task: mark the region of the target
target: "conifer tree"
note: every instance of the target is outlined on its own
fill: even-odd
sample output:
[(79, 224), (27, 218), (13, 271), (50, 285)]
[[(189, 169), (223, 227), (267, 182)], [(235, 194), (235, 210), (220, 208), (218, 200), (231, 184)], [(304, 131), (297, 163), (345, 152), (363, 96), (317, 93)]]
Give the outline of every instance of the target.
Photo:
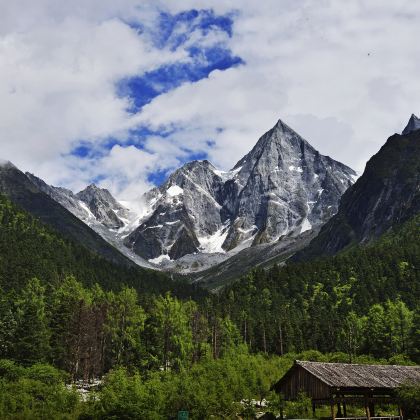
[(18, 303), (17, 323), (14, 354), (16, 359), (25, 365), (29, 365), (46, 360), (49, 352), (49, 333), (45, 307), (45, 289), (37, 278), (33, 278), (27, 284), (22, 291)]
[(0, 358), (7, 358), (12, 357), (12, 354), (15, 337), (16, 327), (16, 318), (13, 312), (13, 306), (5, 294), (0, 290)]

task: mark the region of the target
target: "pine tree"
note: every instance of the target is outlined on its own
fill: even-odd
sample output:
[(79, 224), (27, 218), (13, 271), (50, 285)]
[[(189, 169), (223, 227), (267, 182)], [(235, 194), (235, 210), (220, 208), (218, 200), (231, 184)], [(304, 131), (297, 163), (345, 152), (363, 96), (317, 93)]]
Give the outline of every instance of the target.
[(30, 365), (34, 363), (47, 360), (49, 349), (49, 331), (47, 325), (47, 321), (45, 307), (45, 289), (37, 278), (33, 278), (28, 283), (21, 293), (18, 303), (17, 326), (16, 330), (15, 349), (14, 353), (17, 360), (26, 365)]
[(416, 363), (420, 364), (420, 306), (417, 306), (413, 314), (413, 320), (411, 330), (409, 335), (410, 351), (410, 356)]
[(367, 317), (366, 328), (365, 332), (366, 338), (366, 352), (378, 358), (382, 357), (387, 356), (386, 351), (386, 335), (385, 312), (383, 306), (379, 304), (374, 304), (369, 310)]
[(12, 357), (12, 354), (15, 337), (16, 327), (17, 322), (16, 321), (15, 315), (13, 312), (13, 307), (11, 303), (5, 294), (0, 290), (0, 358), (8, 358)]
[(51, 331), (52, 359), (55, 365), (69, 372), (73, 378), (80, 377), (82, 368), (81, 364), (82, 360), (86, 363), (87, 356), (86, 353), (87, 341), (89, 341), (89, 337), (88, 333), (91, 320), (91, 312), (90, 295), (88, 291), (83, 288), (82, 284), (73, 277), (67, 277), (63, 283), (55, 292), (53, 296), (51, 308), (51, 318), (50, 327)]
[(141, 345), (141, 334), (144, 328), (145, 316), (144, 310), (138, 304), (138, 299), (137, 292), (131, 288), (124, 287), (118, 294), (108, 293), (108, 299), (109, 305), (105, 328), (109, 351), (109, 356), (111, 365), (122, 365), (127, 366), (136, 364), (140, 357)]
[(193, 349), (192, 332), (190, 326), (192, 315), (196, 308), (194, 302), (182, 302), (168, 294), (156, 298), (149, 318), (147, 322), (147, 340), (149, 340), (149, 361), (156, 367), (166, 370), (171, 369), (179, 370), (191, 362)]

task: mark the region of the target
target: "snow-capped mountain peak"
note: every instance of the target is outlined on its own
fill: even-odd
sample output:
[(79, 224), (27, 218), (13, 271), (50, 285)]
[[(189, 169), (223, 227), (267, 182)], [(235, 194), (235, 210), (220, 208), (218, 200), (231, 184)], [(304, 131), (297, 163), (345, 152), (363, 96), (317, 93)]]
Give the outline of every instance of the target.
[(346, 166), (322, 155), (285, 123), (279, 120), (274, 127), (262, 136), (251, 151), (245, 156), (229, 171), (220, 171), (206, 160), (189, 162), (173, 173), (163, 185), (148, 192), (145, 196), (150, 201), (154, 200), (154, 211), (126, 239), (126, 245), (143, 257), (154, 261), (163, 255), (172, 260), (194, 253), (226, 253), (254, 244), (273, 242), (287, 235), (297, 236), (315, 226), (319, 226), (335, 213), (341, 194), (352, 184), (355, 172)]

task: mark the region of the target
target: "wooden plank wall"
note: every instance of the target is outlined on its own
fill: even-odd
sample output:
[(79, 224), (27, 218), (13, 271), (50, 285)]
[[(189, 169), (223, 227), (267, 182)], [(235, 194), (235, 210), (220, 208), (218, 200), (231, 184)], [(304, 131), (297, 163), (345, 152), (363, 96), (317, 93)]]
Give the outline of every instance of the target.
[(297, 366), (283, 385), (280, 387), (279, 391), (285, 395), (286, 399), (295, 399), (299, 393), (303, 391), (310, 397), (314, 399), (326, 399), (330, 397), (330, 388), (324, 383), (301, 367)]

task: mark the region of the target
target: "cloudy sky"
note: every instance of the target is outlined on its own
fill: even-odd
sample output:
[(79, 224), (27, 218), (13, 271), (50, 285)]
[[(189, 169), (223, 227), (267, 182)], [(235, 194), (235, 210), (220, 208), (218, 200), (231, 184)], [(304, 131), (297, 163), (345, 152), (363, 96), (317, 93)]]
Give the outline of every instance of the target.
[(9, 159), (22, 169), (33, 172), (50, 183), (79, 190), (91, 181), (108, 188), (120, 199), (133, 199), (153, 185), (162, 181), (169, 172), (188, 160), (207, 158), (222, 169), (230, 169), (280, 117), (308, 140), (320, 151), (362, 172), (367, 159), (395, 132), (400, 132), (412, 113), (420, 113), (420, 2), (409, 0), (318, 0), (240, 0), (118, 0), (0, 0), (0, 158)]

